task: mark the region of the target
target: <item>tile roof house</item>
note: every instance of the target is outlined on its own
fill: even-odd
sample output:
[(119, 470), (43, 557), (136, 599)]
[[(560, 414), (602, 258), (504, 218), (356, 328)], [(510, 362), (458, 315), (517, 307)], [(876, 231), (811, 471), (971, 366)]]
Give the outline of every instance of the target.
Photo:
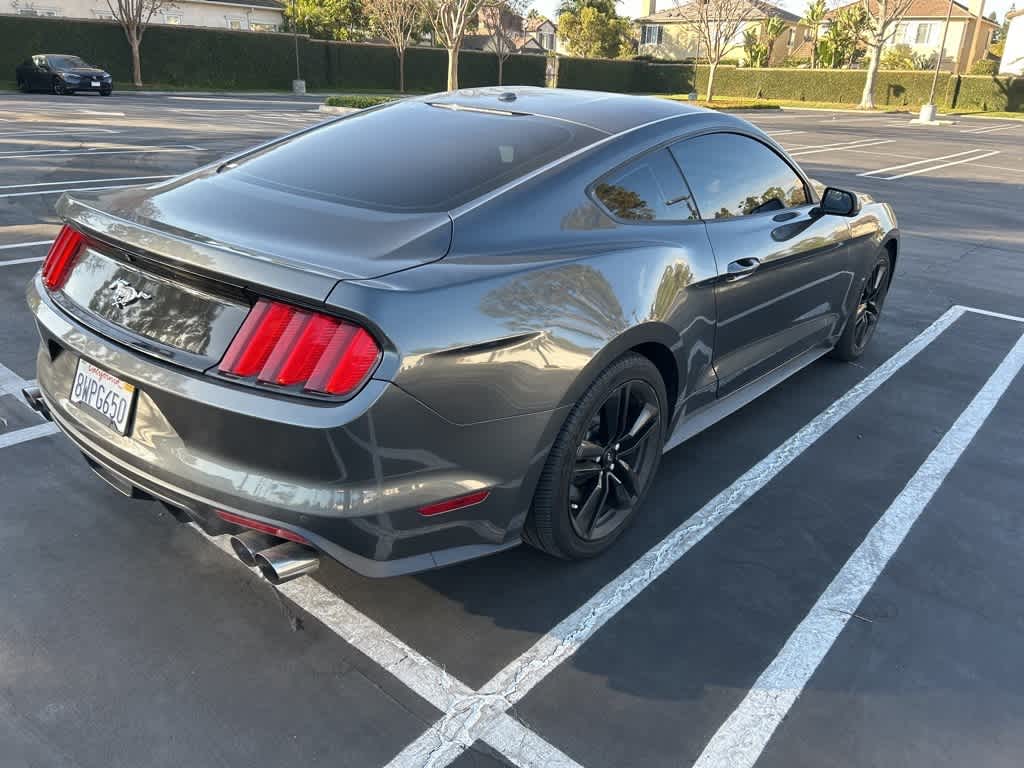
[[(152, 24), (182, 25), (253, 31), (277, 31), (283, 27), (283, 3), (276, 0), (175, 0), (173, 4), (156, 13), (151, 20)], [(5, 8), (2, 12), (19, 15), (112, 20), (113, 16), (105, 0), (10, 0), (9, 9)]]
[[(658, 12), (655, 6), (657, 0), (643, 0), (641, 15), (636, 21), (640, 26), (639, 54), (664, 59), (684, 60), (697, 58), (701, 55), (699, 42), (694, 23), (701, 0), (697, 0)], [(800, 16), (761, 0), (745, 0), (751, 12), (747, 20), (732, 41), (732, 46), (726, 50), (724, 58), (741, 60), (746, 57), (743, 46), (744, 32), (752, 27), (761, 34), (768, 19), (773, 17), (783, 20), (783, 31), (775, 41), (768, 59), (768, 66), (780, 66), (804, 40), (809, 33), (806, 27), (800, 24)]]
[[(966, 5), (954, 0), (946, 42), (942, 50), (942, 68), (966, 73), (974, 62), (984, 57), (999, 25), (983, 17), (981, 30), (976, 43), (973, 47), (977, 12), (982, 0), (969, 0)], [(942, 43), (943, 27), (949, 6), (948, 0), (914, 0), (907, 14), (898, 25), (895, 35), (882, 51), (900, 44), (909, 46), (913, 53), (926, 58), (937, 54)], [(856, 7), (862, 5), (862, 0), (857, 0), (829, 11), (820, 29), (823, 34), (837, 13), (846, 8)], [(810, 58), (811, 47), (810, 41), (794, 52), (794, 56)], [(877, 12), (877, 0), (867, 0), (869, 11)]]

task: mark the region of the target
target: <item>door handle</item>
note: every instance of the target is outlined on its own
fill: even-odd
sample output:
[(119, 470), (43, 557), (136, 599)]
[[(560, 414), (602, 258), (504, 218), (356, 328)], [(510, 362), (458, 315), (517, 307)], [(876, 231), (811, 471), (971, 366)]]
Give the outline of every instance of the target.
[(727, 280), (736, 281), (745, 278), (755, 271), (760, 266), (760, 260), (754, 257), (749, 257), (736, 260), (728, 264), (727, 269)]

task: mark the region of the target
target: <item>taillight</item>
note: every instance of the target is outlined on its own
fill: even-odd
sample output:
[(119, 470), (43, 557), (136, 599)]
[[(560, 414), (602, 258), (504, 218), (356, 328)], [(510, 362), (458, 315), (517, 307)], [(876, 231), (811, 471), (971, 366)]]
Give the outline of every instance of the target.
[(309, 544), (308, 540), (298, 534), (286, 529), (236, 514), (222, 510), (217, 510), (217, 515), (227, 522), (284, 539), (304, 544)]
[(300, 388), (307, 392), (342, 396), (354, 393), (365, 383), (380, 359), (381, 349), (372, 336), (363, 328), (335, 317), (261, 298), (251, 310), (218, 366), (220, 374), (253, 380), (257, 383)]
[(45, 286), (51, 290), (57, 290), (64, 284), (74, 265), (77, 256), (86, 238), (79, 232), (65, 225), (61, 230), (50, 249), (42, 268), (42, 278)]

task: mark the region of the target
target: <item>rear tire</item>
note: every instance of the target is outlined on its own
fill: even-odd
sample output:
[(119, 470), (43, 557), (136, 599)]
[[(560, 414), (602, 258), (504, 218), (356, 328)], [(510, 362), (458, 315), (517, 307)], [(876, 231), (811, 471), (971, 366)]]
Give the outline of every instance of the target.
[(657, 368), (646, 357), (630, 352), (614, 362), (598, 376), (571, 411), (547, 458), (523, 532), (524, 542), (562, 559), (581, 559), (596, 556), (608, 548), (635, 518), (655, 475), (663, 449), (666, 427), (667, 401), (664, 383)]
[(17, 85), (18, 88), (21, 93), (29, 93), (30, 89), (27, 81), (22, 80), (18, 80)]
[(884, 250), (877, 257), (868, 274), (857, 306), (848, 320), (842, 335), (830, 354), (833, 358), (848, 362), (858, 359), (866, 349), (878, 325), (891, 280), (892, 266), (892, 259), (888, 251)]

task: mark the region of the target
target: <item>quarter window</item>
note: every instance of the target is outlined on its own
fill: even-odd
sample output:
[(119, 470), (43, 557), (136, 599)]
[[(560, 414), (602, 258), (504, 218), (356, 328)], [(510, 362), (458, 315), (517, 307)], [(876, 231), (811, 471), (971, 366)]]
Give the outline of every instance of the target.
[(705, 220), (721, 219), (779, 210), (805, 204), (808, 199), (803, 181), (788, 163), (767, 146), (751, 138), (737, 134), (722, 133), (701, 136), (679, 142), (670, 148), (692, 191), (695, 202)]
[(621, 219), (638, 222), (663, 221), (687, 221), (699, 219), (697, 212), (691, 204), (689, 192), (675, 162), (666, 148), (644, 156), (617, 170), (597, 183), (594, 188), (594, 194), (612, 214)]

